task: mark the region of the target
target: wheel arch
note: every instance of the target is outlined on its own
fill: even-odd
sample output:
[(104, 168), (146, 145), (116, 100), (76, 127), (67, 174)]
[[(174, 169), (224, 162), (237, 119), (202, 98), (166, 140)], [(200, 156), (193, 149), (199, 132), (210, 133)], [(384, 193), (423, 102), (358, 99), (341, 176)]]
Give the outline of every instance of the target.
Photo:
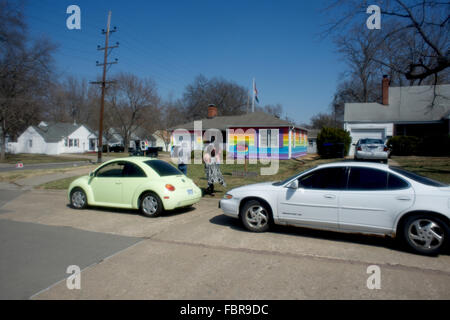
[(413, 210), (415, 211), (410, 211), (402, 215), (398, 220), (395, 227), (394, 232), (395, 232), (394, 236), (397, 236), (401, 230), (401, 229), (404, 225), (406, 220), (410, 217), (416, 215), (424, 214), (429, 215), (433, 217), (435, 217), (441, 220), (445, 223), (446, 223), (447, 230), (450, 231), (450, 218), (443, 214), (438, 212), (426, 210)]
[(142, 196), (147, 193), (152, 193), (159, 197), (160, 200), (163, 207), (163, 210), (165, 210), (164, 205), (163, 199), (161, 197), (157, 192), (153, 189), (146, 188), (138, 193), (137, 199), (134, 201), (132, 201), (136, 204), (136, 208), (138, 209), (140, 208), (140, 204)]
[(267, 206), (269, 210), (270, 218), (272, 221), (273, 223), (274, 217), (273, 208), (267, 200), (261, 197), (255, 196), (247, 196), (240, 200), (239, 207), (238, 214), (239, 212), (239, 218), (241, 217), (241, 213), (242, 209), (246, 203), (252, 200), (254, 200), (259, 201), (263, 203)]
[(94, 203), (93, 199), (93, 195), (91, 190), (85, 186), (77, 184), (77, 185), (72, 186), (69, 190), (69, 201), (71, 201), (71, 196), (73, 191), (77, 189), (81, 189), (85, 194), (87, 199), (87, 205)]

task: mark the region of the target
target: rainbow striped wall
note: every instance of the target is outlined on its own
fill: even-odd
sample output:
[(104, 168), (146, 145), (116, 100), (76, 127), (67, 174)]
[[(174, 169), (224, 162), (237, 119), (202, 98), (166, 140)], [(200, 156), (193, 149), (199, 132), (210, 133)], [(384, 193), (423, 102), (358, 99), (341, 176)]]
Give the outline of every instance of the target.
[[(228, 156), (235, 158), (239, 156), (243, 157), (245, 155), (252, 159), (273, 157), (278, 151), (279, 159), (289, 159), (289, 128), (262, 128), (265, 129), (279, 129), (278, 143), (278, 147), (276, 151), (274, 148), (265, 148), (259, 147), (259, 132), (261, 128), (246, 128), (235, 132), (235, 130), (240, 128), (230, 128), (228, 134), (227, 140), (228, 144)], [(297, 129), (292, 130), (291, 149), (291, 158), (299, 157), (306, 154), (307, 146), (308, 144), (306, 131)], [(244, 144), (247, 147), (244, 151)]]

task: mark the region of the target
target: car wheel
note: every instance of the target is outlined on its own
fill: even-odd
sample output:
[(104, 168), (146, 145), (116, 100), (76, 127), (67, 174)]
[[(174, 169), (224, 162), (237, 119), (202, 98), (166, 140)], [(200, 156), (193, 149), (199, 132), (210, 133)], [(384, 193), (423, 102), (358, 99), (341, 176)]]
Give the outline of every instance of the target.
[(435, 217), (424, 215), (415, 215), (408, 218), (405, 222), (403, 230), (403, 236), (405, 241), (409, 246), (410, 248), (419, 253), (429, 255), (437, 255), (447, 242), (448, 230), (448, 226), (441, 220)]
[(144, 216), (151, 217), (156, 217), (160, 215), (163, 209), (163, 207), (162, 203), (160, 199), (155, 193), (151, 192), (147, 192), (141, 196), (140, 205), (140, 211)]
[(70, 204), (72, 208), (77, 209), (83, 209), (87, 207), (87, 197), (84, 191), (80, 188), (75, 188), (71, 191), (70, 196)]
[(259, 201), (255, 200), (251, 200), (244, 205), (241, 212), (241, 219), (245, 227), (249, 230), (253, 232), (264, 232), (268, 230), (270, 225), (270, 211), (267, 206)]

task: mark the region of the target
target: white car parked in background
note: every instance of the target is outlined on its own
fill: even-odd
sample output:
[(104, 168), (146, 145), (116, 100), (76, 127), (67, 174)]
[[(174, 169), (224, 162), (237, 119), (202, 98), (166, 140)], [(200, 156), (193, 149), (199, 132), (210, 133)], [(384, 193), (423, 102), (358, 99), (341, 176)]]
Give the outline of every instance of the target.
[(415, 251), (424, 254), (437, 254), (448, 241), (450, 222), (450, 186), (415, 174), (402, 169), (375, 163), (339, 162), (322, 165), (300, 173), (283, 181), (272, 183), (261, 183), (236, 188), (229, 191), (219, 203), (225, 215), (241, 219), (245, 227), (250, 231), (261, 232), (268, 230), (271, 223), (353, 233), (360, 233), (400, 237)]
[(354, 160), (374, 160), (381, 161), (384, 163), (388, 163), (389, 152), (389, 148), (387, 147), (382, 139), (376, 139), (367, 138), (361, 139), (355, 144), (355, 149)]

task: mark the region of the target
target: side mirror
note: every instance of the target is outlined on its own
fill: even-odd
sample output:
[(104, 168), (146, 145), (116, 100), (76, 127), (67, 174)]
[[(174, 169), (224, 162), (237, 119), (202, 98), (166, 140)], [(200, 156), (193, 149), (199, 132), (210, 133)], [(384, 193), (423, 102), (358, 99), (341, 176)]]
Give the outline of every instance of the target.
[(354, 146), (356, 146), (356, 143), (351, 144)]
[(288, 184), (286, 187), (292, 189), (298, 189), (299, 186), (298, 179), (295, 179), (295, 180)]

